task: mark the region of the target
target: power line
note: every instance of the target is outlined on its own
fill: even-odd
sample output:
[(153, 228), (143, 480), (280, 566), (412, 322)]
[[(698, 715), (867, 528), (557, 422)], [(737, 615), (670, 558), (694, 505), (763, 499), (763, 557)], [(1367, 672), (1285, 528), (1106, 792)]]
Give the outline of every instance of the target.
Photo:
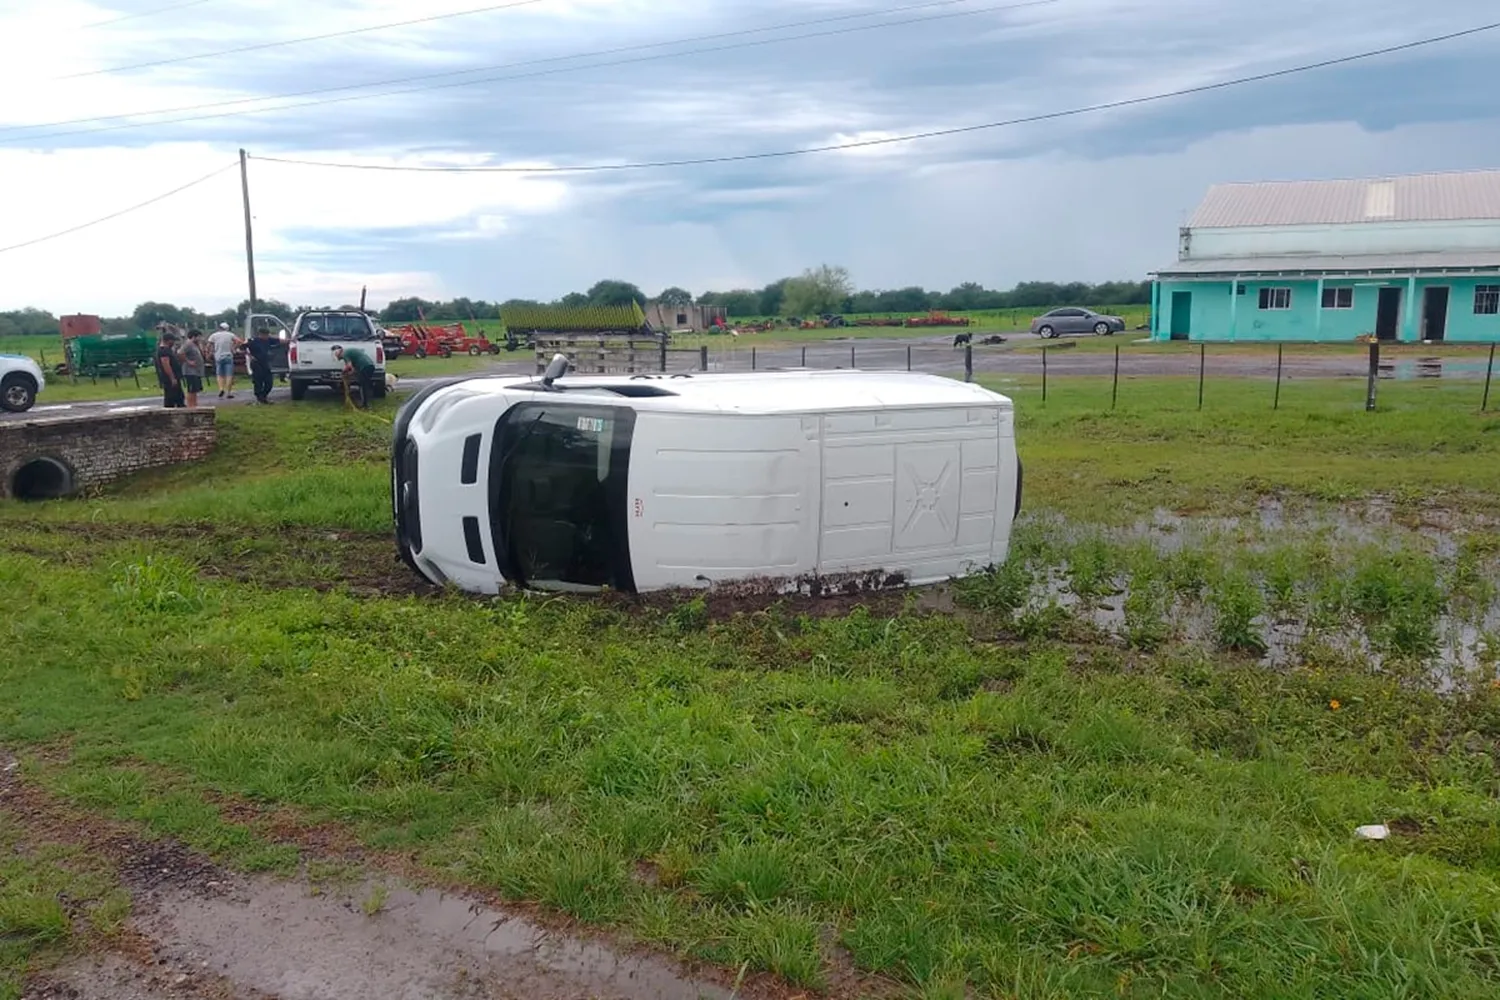
[[(491, 83), (505, 82), (648, 62), (661, 57), (650, 55), (494, 77), (449, 82), (369, 94), (359, 94), (282, 105), (151, 122), (135, 122), (95, 129), (71, 130), (0, 138), (0, 144), (27, 143), (47, 139), (148, 127), (165, 126), (249, 115), (300, 109)], [(948, 19), (1052, 5), (1062, 0), (1026, 0), (1020, 2), (828, 30), (725, 45), (671, 52), (672, 56), (700, 55), (853, 33)], [(574, 56), (534, 61), (540, 62), (583, 57)], [(653, 47), (680, 43), (654, 43)], [(15, 128), (35, 128), (43, 126), (18, 126)]]
[(345, 37), (395, 28), (410, 26), (538, 4), (547, 0), (511, 0), (506, 3), (395, 22), (237, 47), (222, 50), (87, 71), (53, 78), (57, 80), (67, 80), (176, 64), (193, 61)]
[[(657, 49), (764, 33), (970, 3), (973, 0), (928, 0), (924, 2), (872, 11), (856, 12), (752, 28), (683, 37), (664, 41), (637, 44), (593, 51), (400, 77), (360, 83), (318, 88), (284, 93), (101, 116), (97, 116), (22, 125), (0, 126), (0, 132), (11, 132), (197, 111), (423, 81), (471, 75), (478, 73)], [(129, 127), (146, 127), (173, 122), (142, 122)], [(276, 109), (252, 109), (247, 114)]]
[(123, 22), (172, 12), (198, 6), (213, 0), (188, 0), (186, 2), (128, 14), (105, 20), (90, 23), (80, 26), (84, 29), (89, 29), (109, 26)]
[(1354, 54), (1189, 88), (993, 122), (798, 149), (698, 158), (627, 163), (542, 167), (429, 167), (382, 164), (355, 164), (261, 156), (253, 157), (259, 161), (326, 168), (402, 172), (547, 174), (621, 171), (720, 164), (781, 158), (910, 142), (1054, 120), (1109, 110), (1113, 110), (1221, 90), (1351, 63), (1480, 34), (1500, 28), (1500, 21), (1462, 30)]
[(151, 199), (91, 221), (67, 229), (10, 246), (0, 247), (0, 254), (43, 243), (93, 227), (150, 206), (195, 187), (238, 166), (238, 159), (197, 179)]

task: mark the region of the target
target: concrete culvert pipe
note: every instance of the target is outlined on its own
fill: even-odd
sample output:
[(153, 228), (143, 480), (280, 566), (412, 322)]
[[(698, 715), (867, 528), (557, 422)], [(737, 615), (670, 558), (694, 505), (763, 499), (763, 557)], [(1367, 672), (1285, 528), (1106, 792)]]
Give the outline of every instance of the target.
[(34, 501), (56, 499), (71, 496), (76, 490), (74, 473), (66, 464), (57, 459), (49, 457), (39, 457), (26, 462), (19, 467), (14, 474), (11, 485), (11, 494), (14, 499), (25, 501)]

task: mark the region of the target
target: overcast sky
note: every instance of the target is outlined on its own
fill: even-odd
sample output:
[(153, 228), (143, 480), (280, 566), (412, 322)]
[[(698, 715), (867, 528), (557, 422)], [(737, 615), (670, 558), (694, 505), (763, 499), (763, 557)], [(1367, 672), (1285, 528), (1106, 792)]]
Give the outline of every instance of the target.
[[(540, 0), (413, 25), (186, 60), (192, 56), (498, 5), (489, 0), (0, 0), (0, 248), (48, 234), (145, 201), (232, 163), (242, 145), (254, 155), (375, 164), (564, 166), (759, 153), (1002, 120), (1175, 90), (1435, 35), (1498, 19), (1495, 0), (1063, 0), (1025, 5), (982, 0), (664, 0)], [(467, 174), (360, 172), (251, 161), (260, 295), (306, 304), (340, 304), (369, 286), (373, 303), (399, 296), (550, 299), (608, 277), (635, 281), (651, 294), (670, 284), (701, 291), (762, 284), (822, 262), (847, 265), (862, 288), (1137, 278), (1175, 258), (1176, 228), (1212, 183), (1500, 167), (1500, 121), (1494, 100), (1500, 31), (1418, 51), (1187, 98), (922, 142), (740, 163), (599, 174)], [(235, 168), (160, 203), (67, 237), (0, 255), (0, 305), (115, 315), (148, 298), (217, 309), (246, 297), (239, 176)]]

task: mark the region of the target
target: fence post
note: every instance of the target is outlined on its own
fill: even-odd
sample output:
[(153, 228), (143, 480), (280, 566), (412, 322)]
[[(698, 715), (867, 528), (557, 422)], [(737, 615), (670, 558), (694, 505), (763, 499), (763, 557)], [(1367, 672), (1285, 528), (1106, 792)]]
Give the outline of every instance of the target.
[(1273, 410), (1279, 410), (1279, 399), (1282, 380), (1283, 362), (1283, 353), (1284, 345), (1278, 342), (1278, 356), (1275, 393), (1273, 404)]
[(1379, 366), (1380, 344), (1378, 340), (1373, 340), (1369, 346), (1369, 364), (1367, 380), (1367, 390), (1365, 410), (1370, 413), (1376, 409), (1377, 393), (1377, 383)]
[(757, 359), (757, 348), (752, 345), (752, 371), (756, 371), (758, 366)]
[(660, 342), (660, 371), (664, 373), (668, 370), (668, 353), (667, 340), (664, 333)]
[(1120, 349), (1118, 345), (1114, 348), (1114, 366), (1111, 409), (1114, 410), (1117, 405), (1120, 358)]
[(1046, 404), (1048, 393), (1048, 348), (1044, 346), (1042, 349), (1042, 366), (1043, 370), (1042, 375), (1042, 402)]
[(909, 343), (906, 347), (906, 370), (911, 373), (912, 370), (912, 347)]
[(807, 364), (807, 348), (804, 344), (801, 349), (801, 367), (806, 368)]
[(1486, 412), (1489, 398), (1496, 352), (1496, 346), (1492, 344), (1489, 353), (1489, 357), (1482, 403), (1481, 408), (1481, 412)]
[(850, 368), (854, 370), (857, 366), (856, 361), (856, 349), (855, 345), (851, 344), (850, 349)]
[(707, 344), (700, 346), (700, 366), (702, 371), (707, 372), (709, 369), (709, 357), (708, 359), (709, 350)]
[(973, 351), (972, 344), (965, 344), (965, 382), (972, 382), (973, 378)]
[(1204, 387), (1206, 367), (1206, 343), (1200, 343), (1200, 374), (1198, 392), (1198, 410), (1201, 411), (1203, 407), (1204, 395)]

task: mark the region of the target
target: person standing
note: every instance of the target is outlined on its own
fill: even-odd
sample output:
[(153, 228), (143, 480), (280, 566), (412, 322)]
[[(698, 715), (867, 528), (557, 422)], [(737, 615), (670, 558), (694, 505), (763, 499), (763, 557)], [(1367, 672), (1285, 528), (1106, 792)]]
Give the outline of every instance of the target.
[(273, 354), (278, 345), (270, 336), (270, 328), (263, 326), (256, 330), (256, 336), (246, 346), (255, 397), (258, 403), (265, 405), (271, 405), (269, 397), (274, 385), (272, 369)]
[(366, 352), (358, 348), (334, 347), (333, 352), (334, 356), (345, 363), (345, 378), (355, 378), (360, 389), (360, 409), (368, 409), (374, 394), (375, 363)]
[(178, 335), (175, 329), (163, 326), (155, 360), (159, 383), (162, 389), (164, 408), (183, 408), (185, 403), (182, 381), (182, 361), (177, 350)]
[(202, 392), (205, 373), (205, 359), (201, 339), (203, 335), (199, 329), (191, 329), (187, 336), (187, 341), (182, 350), (182, 374), (185, 392), (186, 407), (190, 409), (198, 409), (198, 396)]
[(233, 398), (234, 364), (234, 351), (242, 342), (233, 334), (227, 323), (220, 322), (216, 332), (208, 338), (208, 344), (213, 360), (220, 398)]

